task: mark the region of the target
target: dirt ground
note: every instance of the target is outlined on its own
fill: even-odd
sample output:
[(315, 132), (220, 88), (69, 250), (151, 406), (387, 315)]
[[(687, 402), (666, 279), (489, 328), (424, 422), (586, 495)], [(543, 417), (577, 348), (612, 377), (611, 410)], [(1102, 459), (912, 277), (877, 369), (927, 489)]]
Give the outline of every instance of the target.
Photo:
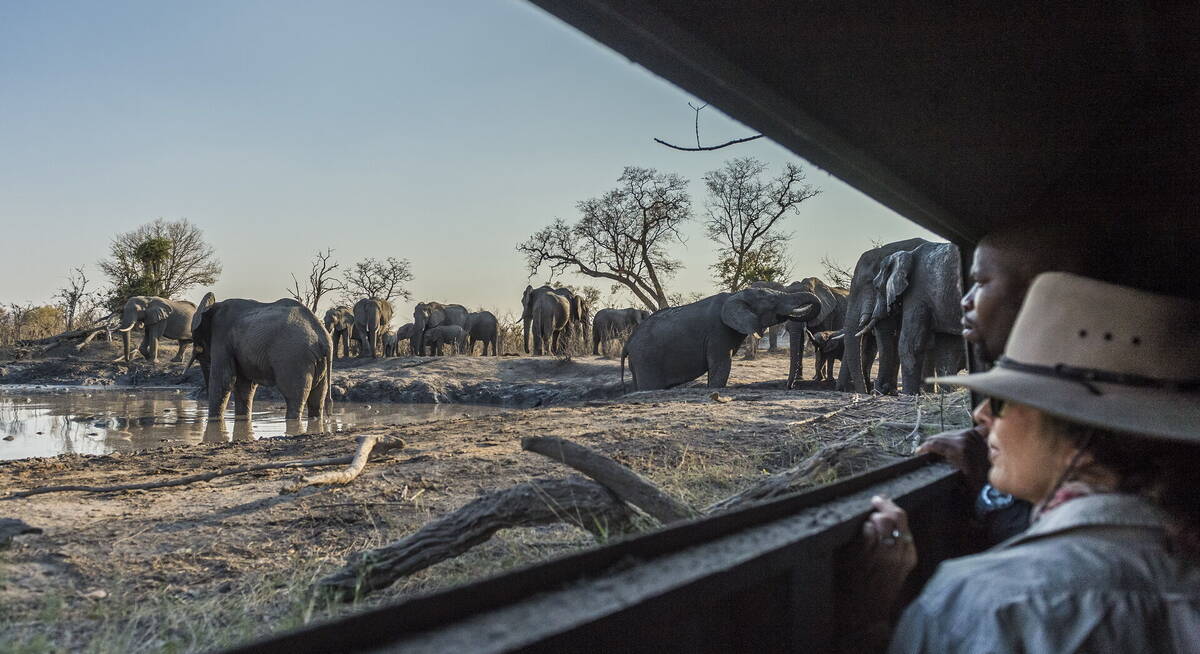
[[(403, 437), (408, 446), (371, 462), (362, 476), (348, 485), (281, 494), (280, 489), (301, 475), (293, 470), (262, 470), (174, 488), (104, 493), (67, 492), (0, 500), (0, 517), (20, 518), (44, 533), (18, 536), (0, 555), (0, 626), (7, 648), (17, 651), (193, 651), (208, 650), (470, 580), (593, 545), (594, 537), (567, 525), (504, 530), (469, 553), (435, 565), (349, 605), (323, 606), (309, 591), (313, 581), (342, 566), (352, 554), (396, 540), (485, 493), (534, 479), (563, 478), (572, 473), (558, 464), (520, 449), (521, 436), (558, 436), (593, 447), (636, 470), (691, 507), (699, 508), (746, 488), (765, 475), (793, 466), (826, 443), (854, 441), (836, 467), (814, 483), (882, 464), (912, 451), (911, 429), (920, 405), (923, 434), (966, 423), (965, 396), (873, 397), (814, 390), (782, 391), (787, 352), (734, 363), (730, 386), (714, 401), (709, 390), (697, 387), (620, 395), (618, 361), (599, 358), (453, 357), (429, 361), (402, 359), (340, 364), (334, 379), (347, 395), (422, 388), (442, 402), (486, 395), (515, 398), (509, 405), (532, 406), (497, 415), (453, 419), (375, 430)], [(100, 485), (163, 480), (249, 463), (311, 459), (352, 454), (356, 433), (338, 433), (150, 450), (132, 454), (89, 457), (73, 455), (0, 463), (0, 496), (38, 486), (68, 484)]]

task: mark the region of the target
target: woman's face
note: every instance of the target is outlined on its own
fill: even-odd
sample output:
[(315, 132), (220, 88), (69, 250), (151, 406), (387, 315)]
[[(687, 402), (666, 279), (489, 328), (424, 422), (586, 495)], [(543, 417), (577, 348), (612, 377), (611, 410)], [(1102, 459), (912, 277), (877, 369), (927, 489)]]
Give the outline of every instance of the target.
[(1076, 448), (1065, 439), (1049, 431), (1041, 411), (1022, 404), (1007, 402), (999, 417), (992, 415), (988, 402), (983, 402), (974, 413), (975, 422), (989, 428), (988, 455), (992, 466), (989, 473), (989, 481), (996, 489), (1022, 499), (1036, 503), (1047, 497), (1076, 452)]

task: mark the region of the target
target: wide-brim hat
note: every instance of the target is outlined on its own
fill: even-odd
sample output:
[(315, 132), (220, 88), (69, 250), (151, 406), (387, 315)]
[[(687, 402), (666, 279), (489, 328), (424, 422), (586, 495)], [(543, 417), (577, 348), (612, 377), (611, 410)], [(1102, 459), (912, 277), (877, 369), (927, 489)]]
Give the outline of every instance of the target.
[(1159, 295), (1066, 273), (1043, 273), (1033, 281), (1014, 325), (1003, 356), (991, 370), (976, 374), (931, 378), (933, 382), (964, 386), (983, 394), (1028, 405), (1065, 420), (1101, 428), (1156, 437), (1200, 442), (1200, 302)]

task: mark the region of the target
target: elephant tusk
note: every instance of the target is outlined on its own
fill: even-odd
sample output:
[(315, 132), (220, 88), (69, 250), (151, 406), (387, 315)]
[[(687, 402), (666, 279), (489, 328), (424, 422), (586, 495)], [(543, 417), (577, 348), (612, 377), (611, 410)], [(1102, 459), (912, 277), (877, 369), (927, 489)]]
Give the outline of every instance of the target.
[(136, 325), (131, 325), (128, 327), (124, 328), (118, 327), (113, 330), (113, 331), (122, 332), (122, 333), (131, 331), (134, 327)]
[(862, 337), (866, 333), (872, 329), (876, 323), (877, 319), (873, 317), (860, 331), (855, 334), (856, 337)]
[(830, 338), (829, 340), (831, 341), (840, 340), (844, 338), (845, 337), (845, 333), (843, 332), (841, 333), (840, 333), (836, 336)]

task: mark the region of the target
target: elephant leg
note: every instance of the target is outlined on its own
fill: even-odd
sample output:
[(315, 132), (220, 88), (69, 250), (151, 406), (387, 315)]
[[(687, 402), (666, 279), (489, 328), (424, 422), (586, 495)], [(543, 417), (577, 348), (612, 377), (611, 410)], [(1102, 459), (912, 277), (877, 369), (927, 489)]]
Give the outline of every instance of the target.
[(325, 375), (321, 375), (320, 381), (312, 384), (311, 389), (307, 397), (307, 417), (310, 419), (321, 419), (325, 417), (327, 410), (325, 403), (328, 391), (328, 386), (331, 380)]
[(193, 341), (189, 339), (178, 341), (178, 350), (175, 356), (171, 361), (174, 362), (182, 362), (184, 353), (188, 345)]
[(309, 373), (293, 374), (289, 375), (285, 373), (281, 375), (276, 370), (278, 379), (277, 388), (284, 397), (286, 405), (285, 419), (290, 420), (299, 420), (301, 415), (301, 409), (309, 399), (313, 384), (313, 375)]
[(815, 374), (813, 378), (814, 381), (822, 381), (823, 377), (824, 357), (822, 352), (814, 346), (815, 352)]
[(898, 344), (904, 394), (914, 395), (920, 393), (927, 356), (929, 352), (929, 347), (932, 336), (929, 330), (929, 321), (920, 317), (915, 317), (905, 324)]
[(253, 399), (257, 386), (254, 382), (239, 376), (234, 382), (233, 394), (235, 407), (235, 419), (250, 419), (252, 411)]
[(722, 388), (726, 387), (729, 379), (731, 368), (731, 357), (725, 356), (726, 350), (723, 348), (717, 348), (717, 352), (710, 349), (708, 356), (708, 375), (707, 386), (710, 388)]
[(874, 388), (871, 374), (871, 369), (877, 355), (877, 346), (876, 339), (871, 335), (867, 335), (868, 337), (862, 342), (862, 354), (860, 364), (865, 386), (865, 392), (870, 393)]
[(130, 331), (122, 332), (123, 349), (124, 353), (124, 359), (126, 363), (131, 362), (130, 343)]
[(223, 418), (227, 406), (233, 383), (232, 364), (224, 361), (223, 357), (213, 356), (208, 382), (209, 418)]
[(900, 367), (900, 359), (898, 329), (894, 324), (876, 328), (876, 345), (878, 350), (879, 362), (876, 385), (876, 390), (882, 394), (893, 395), (898, 392), (898, 383)]

